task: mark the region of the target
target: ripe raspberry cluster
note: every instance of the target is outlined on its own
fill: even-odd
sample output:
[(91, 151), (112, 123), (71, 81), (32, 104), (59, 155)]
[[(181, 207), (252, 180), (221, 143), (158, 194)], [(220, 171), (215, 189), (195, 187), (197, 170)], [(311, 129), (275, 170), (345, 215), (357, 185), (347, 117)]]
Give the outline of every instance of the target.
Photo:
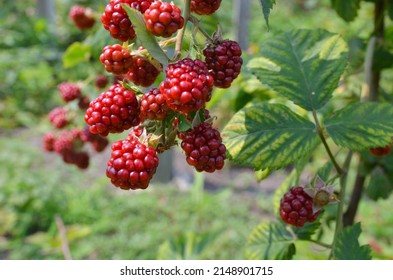
[[(70, 82), (59, 83), (57, 88), (62, 98), (66, 105), (61, 107), (56, 107), (51, 110), (48, 115), (49, 121), (54, 129), (44, 134), (43, 139), (43, 146), (44, 150), (58, 154), (65, 163), (74, 165), (81, 169), (86, 169), (89, 165), (90, 156), (88, 152), (85, 148), (85, 144), (90, 143), (93, 150), (97, 152), (101, 152), (108, 146), (109, 142), (105, 137), (93, 134), (90, 132), (88, 127), (80, 128), (74, 120), (79, 110), (74, 110), (71, 108), (78, 108), (84, 111), (86, 110), (90, 102), (88, 97), (82, 94), (81, 88), (75, 84)], [(72, 106), (73, 101), (77, 106)]]
[[(82, 169), (88, 166), (89, 154), (82, 150), (84, 144), (91, 143), (93, 149), (100, 153), (109, 143), (105, 137), (111, 133), (121, 133), (128, 131), (126, 139), (112, 143), (112, 152), (107, 165), (106, 175), (116, 187), (123, 189), (146, 189), (155, 173), (159, 162), (158, 155), (174, 146), (179, 144), (185, 153), (186, 162), (200, 172), (214, 172), (223, 168), (226, 155), (226, 148), (222, 141), (220, 133), (212, 124), (214, 119), (206, 109), (206, 103), (210, 101), (214, 87), (228, 88), (239, 74), (242, 66), (241, 50), (237, 42), (222, 38), (218, 35), (208, 38), (204, 50), (200, 49), (198, 58), (192, 57), (184, 57), (178, 45), (183, 45), (183, 33), (175, 34), (180, 30), (184, 31), (187, 24), (180, 8), (170, 1), (147, 0), (109, 0), (101, 17), (102, 24), (112, 37), (121, 42), (104, 46), (99, 58), (106, 71), (113, 74), (113, 81), (109, 83), (108, 76), (100, 74), (95, 79), (95, 87), (102, 90), (98, 97), (91, 101), (84, 95), (76, 84), (64, 83), (58, 87), (64, 102), (76, 102), (85, 113), (84, 120), (88, 126), (84, 128), (72, 128), (72, 112), (67, 108), (55, 108), (50, 115), (50, 122), (58, 129), (65, 129), (61, 133), (49, 132), (44, 137), (44, 149), (60, 154), (65, 162), (75, 164)], [(139, 33), (132, 22), (135, 18), (127, 13), (127, 6), (141, 12), (140, 20), (144, 20), (146, 31), (151, 33), (151, 40), (162, 40), (158, 45), (164, 48), (176, 44), (174, 59), (163, 61), (161, 57), (153, 57), (158, 53), (150, 46), (137, 45), (147, 40), (134, 40)], [(191, 0), (187, 18), (194, 26), (195, 31), (202, 30), (199, 21), (191, 14), (204, 15), (212, 15), (220, 6), (222, 0)], [(69, 15), (75, 21), (90, 13), (80, 7), (75, 7)], [(153, 86), (162, 73), (161, 83)], [(200, 33), (209, 37), (205, 31)]]
[(306, 222), (314, 222), (318, 217), (320, 211), (314, 211), (313, 205), (314, 203), (313, 198), (306, 193), (303, 187), (299, 186), (291, 187), (287, 193), (285, 193), (280, 202), (280, 215), (284, 222), (297, 227), (303, 227)]
[(94, 25), (95, 23), (95, 19), (93, 16), (93, 11), (90, 9), (79, 5), (75, 5), (73, 6), (72, 6), (69, 12), (69, 16), (75, 25), (75, 26), (81, 30), (91, 29)]

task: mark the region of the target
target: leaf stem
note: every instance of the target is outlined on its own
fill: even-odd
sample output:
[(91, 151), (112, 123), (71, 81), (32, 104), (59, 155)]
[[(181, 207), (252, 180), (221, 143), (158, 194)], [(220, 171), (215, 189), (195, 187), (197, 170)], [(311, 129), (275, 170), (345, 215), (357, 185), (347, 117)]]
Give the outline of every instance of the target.
[(330, 159), (332, 162), (337, 172), (340, 176), (343, 174), (343, 171), (335, 159), (334, 155), (333, 155), (329, 146), (324, 135), (316, 112), (314, 109), (312, 112), (313, 116), (316, 126), (317, 132), (328, 154)]
[(342, 175), (340, 179), (340, 184), (339, 201), (337, 213), (336, 218), (336, 224), (332, 245), (332, 249), (330, 253), (329, 259), (332, 259), (334, 256), (334, 250), (335, 248), (338, 235), (341, 231), (343, 227), (343, 221), (345, 196), (347, 181), (347, 176), (350, 163), (352, 159), (353, 152), (349, 151), (348, 153), (345, 161), (343, 167)]
[(309, 239), (311, 240), (307, 240), (322, 247), (324, 247), (328, 249), (331, 249), (332, 247), (331, 245), (315, 240)]
[(184, 12), (183, 10), (184, 26), (178, 32), (176, 39), (175, 52), (174, 56), (172, 60), (177, 60), (181, 55), (182, 44), (186, 28), (188, 22), (190, 17), (190, 12), (191, 0), (184, 0)]

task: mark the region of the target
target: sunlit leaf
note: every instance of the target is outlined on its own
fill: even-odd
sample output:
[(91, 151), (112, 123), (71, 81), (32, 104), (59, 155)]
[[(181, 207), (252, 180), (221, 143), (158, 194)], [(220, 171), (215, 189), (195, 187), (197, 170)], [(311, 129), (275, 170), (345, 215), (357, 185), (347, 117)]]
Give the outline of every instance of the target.
[(89, 60), (91, 53), (91, 47), (88, 45), (83, 44), (79, 42), (75, 42), (69, 46), (65, 52), (63, 56), (63, 64), (65, 68), (69, 68), (73, 67), (82, 62), (86, 62)]

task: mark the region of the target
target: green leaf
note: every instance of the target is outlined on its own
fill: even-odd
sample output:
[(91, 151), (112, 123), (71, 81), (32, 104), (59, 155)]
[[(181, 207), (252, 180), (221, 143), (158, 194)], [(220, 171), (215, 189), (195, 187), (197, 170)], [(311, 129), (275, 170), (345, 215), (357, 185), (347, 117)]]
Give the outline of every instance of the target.
[(370, 176), (370, 180), (366, 189), (366, 193), (372, 200), (384, 199), (388, 198), (391, 193), (393, 190), (393, 186), (390, 179), (381, 167), (376, 167), (372, 172)]
[(360, 0), (331, 0), (331, 4), (333, 8), (338, 14), (338, 15), (346, 21), (349, 22), (355, 19), (357, 15), (358, 11), (360, 7)]
[(360, 103), (352, 104), (340, 110), (325, 120), (325, 126), (328, 133), (333, 140), (337, 145), (357, 151), (375, 147), (383, 147), (391, 143), (393, 132), (393, 106), (389, 104), (385, 104), (369, 102), (370, 103)]
[(91, 47), (88, 45), (83, 44), (79, 42), (75, 42), (69, 46), (65, 52), (63, 56), (63, 64), (65, 68), (69, 68), (73, 67), (82, 62), (88, 62), (91, 54)]
[(358, 239), (361, 233), (361, 229), (360, 222), (352, 226), (344, 228), (337, 236), (336, 245), (334, 248), (333, 253), (334, 258), (338, 260), (371, 260), (371, 250), (369, 245), (360, 246)]
[(271, 174), (271, 170), (267, 168), (268, 169), (260, 170), (255, 170), (255, 174), (257, 182), (260, 182), (265, 179)]
[(388, 0), (388, 9), (387, 7), (388, 14), (391, 20), (393, 20), (393, 2), (391, 1), (389, 2)]
[(321, 223), (319, 222), (314, 222), (312, 223), (307, 223), (302, 227), (298, 228), (294, 228), (294, 232), (298, 238), (298, 239), (303, 240), (310, 240), (313, 234), (318, 230), (321, 225)]
[(254, 228), (247, 242), (246, 257), (251, 260), (268, 259), (275, 259), (281, 256), (281, 258), (284, 254), (287, 258), (292, 257), (291, 252), (294, 252), (293, 248), (288, 248), (293, 245), (294, 238), (292, 234), (286, 230), (285, 226), (281, 223), (270, 223), (266, 222), (261, 224)]
[(269, 20), (270, 10), (274, 9), (273, 8), (273, 5), (277, 2), (274, 0), (260, 0), (260, 1), (262, 8), (263, 15), (268, 29), (269, 31)]
[(251, 166), (256, 170), (271, 169), (277, 169), (285, 166), (306, 156), (309, 152), (313, 150), (318, 143), (318, 138), (315, 129), (315, 125), (311, 122), (296, 114), (287, 107), (280, 104), (272, 104), (261, 102), (254, 102), (247, 105), (233, 116), (222, 132), (223, 139), (228, 151), (229, 157), (240, 165)]
[(122, 4), (123, 9), (126, 11), (129, 18), (133, 25), (138, 39), (141, 43), (148, 51), (151, 56), (162, 64), (164, 68), (168, 65), (169, 59), (165, 53), (161, 48), (157, 42), (154, 36), (146, 29), (145, 20), (143, 14), (137, 10), (125, 4)]
[(330, 99), (347, 64), (346, 58), (348, 50), (347, 45), (340, 35), (330, 33), (323, 30), (304, 30), (300, 29), (279, 35), (266, 42), (261, 52), (262, 57), (252, 59), (248, 64), (249, 68), (258, 79), (269, 86), (278, 93), (289, 99), (305, 109), (310, 111), (318, 109), (324, 106)]

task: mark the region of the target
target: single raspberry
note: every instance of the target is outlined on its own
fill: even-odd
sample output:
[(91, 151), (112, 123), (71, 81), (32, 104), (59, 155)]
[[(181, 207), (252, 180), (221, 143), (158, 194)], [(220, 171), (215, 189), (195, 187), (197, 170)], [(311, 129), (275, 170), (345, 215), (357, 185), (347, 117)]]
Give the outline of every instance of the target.
[(313, 198), (308, 195), (301, 186), (292, 187), (287, 193), (285, 193), (280, 202), (280, 215), (284, 222), (292, 225), (297, 227), (301, 227), (307, 222), (314, 222), (317, 218), (320, 212), (314, 212), (313, 207)]
[(69, 102), (76, 99), (80, 97), (81, 93), (79, 86), (73, 83), (69, 82), (63, 82), (65, 83), (60, 83), (57, 87), (62, 97), (65, 102)]
[(80, 145), (80, 133), (80, 129), (73, 129), (69, 130), (65, 130), (60, 133), (56, 139), (53, 144), (53, 150), (59, 154), (64, 154), (69, 153), (76, 150)]
[(184, 19), (181, 15), (181, 10), (177, 6), (172, 3), (157, 1), (152, 3), (150, 7), (145, 11), (144, 16), (146, 23), (147, 30), (151, 32), (154, 36), (169, 37), (184, 26)]
[(158, 88), (154, 88), (147, 92), (148, 93), (143, 94), (140, 105), (140, 115), (142, 121), (147, 119), (152, 120), (162, 120), (166, 117), (170, 110), (166, 102), (165, 96), (162, 94)]
[(107, 72), (110, 72), (116, 75), (121, 75), (127, 73), (132, 64), (132, 58), (130, 52), (122, 47), (119, 43), (114, 45), (109, 45), (104, 48), (102, 53), (100, 56), (100, 60), (104, 65)]
[(132, 24), (128, 17), (127, 13), (125, 11), (122, 7), (122, 3), (136, 9), (143, 13), (147, 10), (153, 1), (154, 0), (111, 0), (107, 5), (103, 14), (102, 13), (101, 21), (105, 29), (109, 31), (112, 37), (119, 40), (123, 42), (134, 39), (136, 35)]
[(123, 189), (145, 189), (147, 188), (152, 177), (155, 173), (159, 162), (156, 151), (152, 147), (144, 145), (136, 139), (129, 139), (132, 141), (124, 140), (118, 141), (112, 144), (112, 151), (110, 160), (108, 162), (106, 173), (107, 177), (111, 179), (112, 184)]
[(191, 0), (191, 11), (197, 14), (202, 15), (210, 15), (214, 13), (220, 6), (221, 2), (221, 0)]
[(369, 149), (369, 152), (375, 156), (381, 157), (389, 155), (391, 151), (391, 147), (392, 146), (388, 145), (384, 147), (378, 147)]
[(86, 143), (87, 142), (91, 143), (93, 148), (96, 152), (101, 152), (106, 148), (109, 143), (108, 139), (99, 135), (91, 133), (89, 129), (89, 127), (86, 127), (81, 131), (80, 136), (81, 140)]
[(59, 129), (63, 128), (69, 124), (69, 120), (67, 118), (67, 111), (62, 107), (57, 107), (53, 109), (48, 113), (48, 118), (51, 123), (54, 127)]
[(90, 160), (89, 156), (86, 152), (82, 151), (78, 152), (78, 151), (71, 150), (67, 150), (67, 151), (61, 154), (62, 156), (63, 161), (68, 164), (73, 164), (77, 166), (78, 168), (83, 169), (87, 169), (89, 165), (89, 160)]
[(133, 57), (133, 62), (126, 75), (126, 77), (136, 85), (139, 86), (148, 87), (152, 85), (160, 73), (160, 71), (148, 61), (142, 58), (138, 57)]
[(182, 139), (181, 146), (185, 153), (187, 162), (189, 165), (194, 166), (198, 172), (205, 171), (211, 173), (217, 170), (221, 170), (224, 165), (224, 161), (226, 157), (226, 148), (222, 141), (219, 131), (215, 129), (208, 123), (202, 123), (192, 129), (192, 130), (179, 134), (179, 138)]
[(119, 133), (139, 124), (140, 123), (139, 114), (139, 106), (138, 101), (134, 92), (130, 90), (126, 90), (122, 85), (117, 84), (111, 86), (107, 91), (100, 94), (100, 96), (91, 102), (87, 110), (84, 118), (86, 123), (90, 126), (90, 132), (104, 136), (108, 135), (108, 133)]
[(50, 152), (53, 151), (54, 151), (54, 146), (53, 148), (54, 143), (56, 140), (56, 136), (54, 132), (49, 132), (45, 134), (44, 133), (43, 140), (43, 145), (45, 150)]
[(242, 65), (243, 61), (241, 57), (242, 51), (239, 45), (236, 41), (225, 40), (217, 44), (211, 44), (207, 45), (203, 52), (205, 59), (206, 64), (209, 70), (211, 70), (214, 80), (214, 86), (221, 88), (226, 88), (230, 87), (231, 83), (237, 78), (241, 70)]
[(83, 7), (78, 5), (73, 5), (75, 6), (72, 6), (69, 12), (69, 16), (76, 26), (77, 27), (81, 30), (90, 29), (94, 26), (95, 22), (95, 20), (93, 16), (93, 12), (91, 9)]
[(97, 75), (97, 76), (95, 80), (95, 84), (97, 88), (102, 89), (106, 87), (108, 83), (108, 79), (106, 75), (101, 74)]
[(168, 65), (166, 69), (166, 78), (160, 85), (160, 91), (166, 98), (168, 106), (175, 111), (181, 112), (185, 114), (196, 111), (205, 106), (205, 103), (211, 99), (211, 94), (213, 86), (213, 79), (208, 70), (205, 63), (197, 59), (193, 60), (189, 58), (185, 58), (175, 63)]
[(86, 110), (89, 106), (90, 100), (88, 96), (82, 95), (79, 98), (78, 103), (78, 107), (82, 110)]

